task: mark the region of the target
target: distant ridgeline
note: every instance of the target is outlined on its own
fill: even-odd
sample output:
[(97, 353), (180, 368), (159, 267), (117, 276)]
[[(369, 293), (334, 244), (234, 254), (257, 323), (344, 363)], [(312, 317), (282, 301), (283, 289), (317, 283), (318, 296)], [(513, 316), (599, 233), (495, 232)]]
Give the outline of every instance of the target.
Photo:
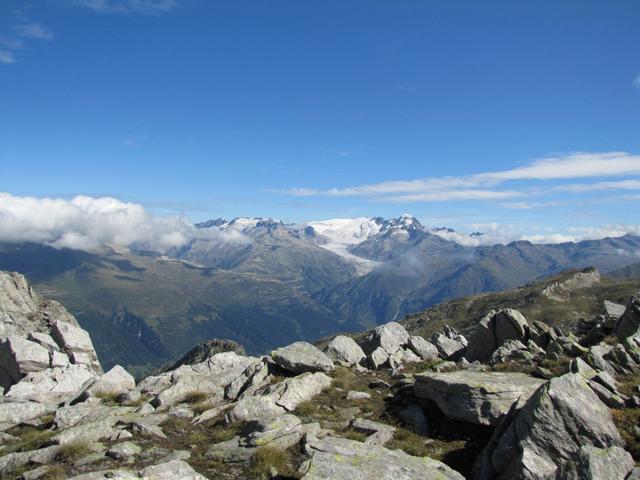
[[(413, 217), (405, 216), (395, 219), (368, 218), (289, 225), (270, 219), (217, 220), (198, 224), (198, 228), (237, 232), (242, 241), (228, 241), (219, 235), (197, 240), (161, 255), (140, 245), (128, 250), (105, 247), (99, 252), (59, 249), (32, 243), (0, 243), (0, 269), (23, 273), (43, 296), (60, 301), (92, 335), (98, 356), (106, 369), (119, 362), (137, 377), (170, 363), (199, 343), (212, 338), (226, 338), (242, 344), (250, 354), (261, 354), (272, 348), (299, 340), (315, 340), (339, 331), (357, 331), (412, 314), (454, 298), (515, 288), (546, 276), (574, 268), (596, 267), (604, 278), (583, 289), (619, 289), (622, 297), (634, 289), (640, 238), (633, 236), (570, 243), (541, 245), (520, 241), (504, 245), (469, 247), (441, 237), (451, 231), (425, 228)], [(562, 287), (556, 294), (538, 299), (532, 305), (545, 303), (544, 312), (557, 312), (558, 321), (570, 321), (591, 308), (586, 294), (580, 311), (564, 308)], [(460, 319), (484, 315), (482, 301), (476, 301), (468, 316), (459, 308)]]

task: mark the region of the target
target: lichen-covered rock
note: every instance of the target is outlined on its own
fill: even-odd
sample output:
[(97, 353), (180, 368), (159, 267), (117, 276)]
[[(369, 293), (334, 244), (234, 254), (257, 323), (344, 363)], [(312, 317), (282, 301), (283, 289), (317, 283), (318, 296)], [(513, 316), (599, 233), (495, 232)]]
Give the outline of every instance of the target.
[(256, 420), (281, 414), (286, 412), (284, 408), (276, 404), (274, 398), (262, 396), (251, 396), (240, 400), (225, 414), (225, 420), (226, 424), (243, 421)]
[(428, 457), (415, 457), (407, 454), (400, 450), (390, 450), (383, 447), (342, 438), (328, 436), (321, 439), (308, 435), (305, 447), (311, 458), (303, 477), (304, 480), (370, 480), (374, 478), (378, 480), (464, 480), (463, 476), (446, 465)]
[(612, 420), (610, 411), (598, 398), (581, 375), (569, 373), (553, 379), (534, 393), (519, 411), (514, 410), (496, 430), (492, 439), (476, 462), (472, 479), (477, 480), (501, 479), (526, 480), (563, 480), (572, 471), (581, 448), (587, 446), (603, 449), (616, 446), (621, 447), (623, 442)]
[(70, 478), (69, 480), (91, 480), (114, 479), (126, 480), (131, 479), (175, 480), (180, 479), (188, 480), (206, 480), (208, 478), (196, 472), (187, 462), (180, 460), (173, 460), (171, 461), (147, 467), (137, 472), (126, 470), (107, 470), (78, 475)]
[(361, 347), (352, 338), (342, 335), (338, 335), (328, 344), (324, 351), (329, 358), (336, 362), (346, 366), (351, 366), (359, 364), (367, 357)]
[(106, 455), (116, 460), (125, 460), (138, 454), (142, 451), (141, 447), (133, 442), (129, 441), (125, 441), (114, 445), (107, 450)]
[(301, 419), (291, 414), (283, 414), (273, 417), (264, 418), (249, 424), (246, 428), (249, 432), (246, 436), (240, 439), (240, 446), (257, 447), (268, 445), (275, 448), (286, 449), (299, 442), (304, 434), (304, 430)]
[(308, 372), (327, 372), (334, 369), (334, 365), (330, 358), (313, 345), (306, 342), (294, 342), (293, 344), (277, 349), (271, 352), (271, 356), (274, 362), (279, 366), (293, 373), (298, 374)]
[(310, 400), (317, 395), (330, 386), (332, 381), (330, 377), (321, 372), (311, 373), (308, 372), (295, 377), (288, 378), (277, 384), (271, 386), (264, 391), (263, 395), (273, 398), (276, 404), (288, 411), (294, 411), (300, 403)]
[(481, 425), (496, 426), (516, 402), (524, 403), (545, 381), (521, 373), (458, 371), (453, 372), (420, 374), (415, 377), (414, 395), (421, 399), (426, 399), (434, 401), (446, 416), (453, 419)]
[(575, 471), (567, 473), (567, 480), (597, 480), (626, 479), (633, 468), (635, 463), (630, 453), (619, 447), (615, 446), (608, 448), (598, 448), (591, 446), (583, 446), (580, 449), (575, 467)]

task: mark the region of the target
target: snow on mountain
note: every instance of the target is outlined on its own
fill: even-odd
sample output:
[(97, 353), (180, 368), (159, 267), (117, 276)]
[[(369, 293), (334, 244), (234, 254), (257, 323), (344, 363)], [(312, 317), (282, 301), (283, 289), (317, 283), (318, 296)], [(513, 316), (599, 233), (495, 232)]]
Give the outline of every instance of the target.
[(321, 221), (315, 221), (307, 222), (306, 225), (313, 227), (317, 234), (323, 235), (328, 238), (331, 244), (350, 245), (360, 243), (380, 231), (382, 222), (378, 219), (363, 217), (353, 218), (333, 219)]
[(307, 227), (312, 227), (317, 235), (322, 236), (325, 242), (318, 245), (355, 263), (358, 269), (359, 274), (364, 275), (377, 267), (378, 263), (374, 261), (356, 256), (348, 251), (349, 246), (358, 244), (379, 233), (382, 227), (383, 221), (379, 218), (357, 217), (359, 218), (351, 218), (333, 219), (321, 221), (311, 221), (304, 224)]

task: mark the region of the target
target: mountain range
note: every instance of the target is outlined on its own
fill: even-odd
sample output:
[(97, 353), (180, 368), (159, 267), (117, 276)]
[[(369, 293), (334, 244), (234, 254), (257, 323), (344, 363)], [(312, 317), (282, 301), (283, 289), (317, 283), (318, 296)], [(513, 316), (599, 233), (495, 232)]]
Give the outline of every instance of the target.
[(146, 244), (135, 244), (126, 249), (106, 245), (98, 252), (55, 248), (35, 243), (0, 243), (0, 269), (24, 273), (42, 295), (61, 301), (95, 339), (99, 357), (107, 369), (118, 362), (139, 376), (182, 355), (199, 342), (212, 338), (228, 338), (241, 344), (253, 355), (299, 339), (312, 340), (340, 331), (360, 330), (393, 320), (453, 298), (517, 287), (542, 277), (573, 268), (597, 267), (602, 273), (626, 274), (625, 268), (639, 262), (640, 237), (632, 236), (556, 244), (535, 244), (521, 240), (504, 245), (468, 246), (449, 239), (452, 229), (424, 227), (416, 218), (405, 215), (396, 219), (362, 218), (288, 224), (268, 218), (215, 219), (195, 225), (203, 235), (167, 252), (154, 251)]

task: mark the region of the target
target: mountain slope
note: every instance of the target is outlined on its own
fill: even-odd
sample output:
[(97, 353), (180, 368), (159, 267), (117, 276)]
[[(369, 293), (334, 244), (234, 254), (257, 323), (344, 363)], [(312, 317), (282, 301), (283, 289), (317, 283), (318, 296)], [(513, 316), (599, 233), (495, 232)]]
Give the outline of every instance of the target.
[[(558, 273), (571, 268), (584, 268), (592, 265), (604, 272), (619, 268), (632, 262), (636, 251), (640, 250), (640, 237), (629, 236), (573, 243), (539, 245), (523, 241), (502, 245), (472, 248), (464, 247), (423, 231), (413, 237), (405, 235), (404, 240), (393, 248), (373, 249), (369, 246), (368, 251), (382, 252), (391, 259), (382, 267), (363, 277), (354, 279), (343, 285), (316, 293), (313, 298), (326, 305), (342, 317), (355, 319), (365, 326), (364, 319), (378, 323), (383, 323), (453, 298), (485, 292), (498, 291), (519, 286), (541, 277)], [(375, 236), (366, 243), (376, 242)], [(390, 240), (383, 237), (382, 242), (386, 243)]]
[(0, 269), (23, 272), (41, 294), (61, 301), (98, 340), (96, 346), (101, 360), (107, 368), (116, 363), (124, 364), (137, 374), (144, 373), (182, 355), (196, 344), (210, 338), (228, 338), (243, 344), (250, 353), (261, 353), (284, 343), (302, 339), (313, 339), (336, 330), (339, 326), (334, 314), (298, 289), (278, 280), (265, 278), (255, 274), (202, 268), (178, 261), (107, 250), (100, 255), (64, 249), (60, 250), (34, 244), (1, 244), (0, 249)]

